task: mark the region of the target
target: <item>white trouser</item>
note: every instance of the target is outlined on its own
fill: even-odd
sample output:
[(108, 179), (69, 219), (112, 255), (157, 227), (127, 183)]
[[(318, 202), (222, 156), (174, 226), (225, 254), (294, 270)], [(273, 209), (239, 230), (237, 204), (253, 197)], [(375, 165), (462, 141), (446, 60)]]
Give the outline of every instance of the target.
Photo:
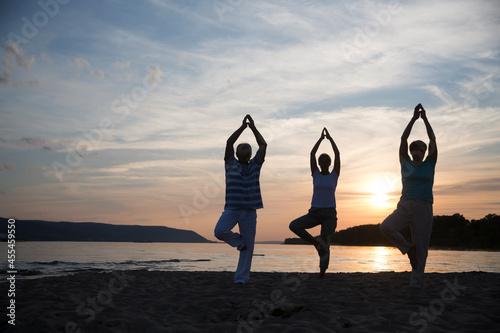
[(382, 232), (403, 254), (407, 253), (412, 244), (408, 243), (399, 232), (401, 230), (410, 224), (412, 237), (412, 242), (416, 247), (417, 268), (412, 270), (410, 286), (415, 287), (421, 287), (427, 257), (431, 231), (432, 231), (433, 215), (433, 206), (430, 202), (419, 200), (405, 200), (399, 202), (395, 211), (384, 220), (380, 227)]
[[(215, 237), (229, 244), (230, 246), (235, 247), (240, 251), (239, 260), (234, 279), (234, 283), (247, 283), (249, 279), (252, 260), (254, 250), (254, 246), (256, 231), (256, 221), (257, 215), (255, 209), (237, 209), (233, 210), (225, 210), (222, 214), (218, 221), (214, 231)], [(239, 234), (231, 231), (237, 223), (239, 226)], [(241, 250), (245, 246), (246, 246), (246, 250)]]

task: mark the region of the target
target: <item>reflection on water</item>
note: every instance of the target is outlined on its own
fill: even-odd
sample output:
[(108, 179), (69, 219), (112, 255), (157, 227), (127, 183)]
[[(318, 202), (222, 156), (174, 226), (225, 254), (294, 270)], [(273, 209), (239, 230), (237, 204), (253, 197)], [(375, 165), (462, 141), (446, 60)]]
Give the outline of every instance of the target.
[[(343, 246), (331, 246), (330, 266), (328, 271), (333, 272), (370, 272), (393, 271), (405, 271), (409, 269), (409, 263), (407, 257), (402, 255), (397, 249), (385, 247), (365, 247)], [(254, 271), (285, 271), (308, 272), (316, 272), (319, 267), (319, 259), (316, 251), (312, 246), (302, 245), (260, 245), (259, 253), (264, 253), (268, 258), (268, 262), (272, 262), (273, 267), (268, 266), (265, 262), (255, 258), (252, 266)], [(283, 252), (281, 251), (276, 252), (276, 246), (283, 248)], [(283, 258), (277, 259), (278, 256), (283, 256)]]
[(373, 266), (374, 268), (380, 271), (385, 271), (389, 269), (388, 257), (389, 253), (389, 252), (386, 247), (376, 247), (374, 253), (375, 254)]
[[(92, 270), (104, 271), (115, 269), (177, 270), (192, 271), (235, 271), (238, 259), (238, 252), (226, 244), (220, 243), (205, 244), (181, 243), (119, 243), (97, 242), (26, 242), (16, 244), (16, 263), (19, 269), (40, 271), (43, 275)], [(332, 246), (329, 272), (371, 272), (392, 271), (399, 272), (411, 270), (408, 258), (395, 248), (381, 247)], [(319, 272), (319, 258), (313, 246), (303, 245), (256, 244), (252, 267), (252, 271), (271, 272)], [(425, 272), (456, 272), (473, 271), (500, 272), (500, 252), (430, 250)], [(0, 246), (6, 252), (6, 243)]]

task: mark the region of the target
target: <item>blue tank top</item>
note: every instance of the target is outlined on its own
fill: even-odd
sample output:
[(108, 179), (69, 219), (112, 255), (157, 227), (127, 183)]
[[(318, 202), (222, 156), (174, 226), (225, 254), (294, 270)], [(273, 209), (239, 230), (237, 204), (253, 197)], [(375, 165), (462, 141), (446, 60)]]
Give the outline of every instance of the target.
[(312, 198), (311, 207), (322, 208), (329, 208), (336, 207), (335, 192), (338, 180), (338, 176), (335, 171), (333, 171), (327, 175), (322, 175), (318, 168), (313, 172), (313, 196)]
[(432, 189), (434, 180), (435, 168), (436, 162), (428, 157), (424, 161), (419, 167), (414, 164), (409, 156), (406, 156), (401, 162), (402, 186), (402, 195), (400, 200), (421, 200), (433, 203), (433, 194)]

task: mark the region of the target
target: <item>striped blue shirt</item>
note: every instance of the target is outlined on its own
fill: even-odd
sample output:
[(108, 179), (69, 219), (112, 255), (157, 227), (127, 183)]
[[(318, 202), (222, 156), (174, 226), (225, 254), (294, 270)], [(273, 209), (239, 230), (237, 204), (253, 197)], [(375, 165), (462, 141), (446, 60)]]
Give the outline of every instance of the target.
[(260, 185), (259, 180), (260, 172), (263, 162), (260, 158), (259, 150), (248, 164), (240, 164), (233, 155), (229, 160), (225, 162), (226, 190), (225, 201), (225, 205), (224, 209), (256, 209), (263, 208), (263, 204), (261, 196)]

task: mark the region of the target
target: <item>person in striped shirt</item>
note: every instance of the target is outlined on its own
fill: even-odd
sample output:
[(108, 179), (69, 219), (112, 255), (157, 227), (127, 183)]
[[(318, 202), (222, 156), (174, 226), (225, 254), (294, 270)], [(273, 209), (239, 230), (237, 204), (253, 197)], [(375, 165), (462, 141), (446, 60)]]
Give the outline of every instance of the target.
[[(250, 271), (253, 253), (256, 230), (257, 209), (263, 208), (259, 179), (260, 171), (266, 155), (267, 143), (257, 129), (251, 115), (245, 115), (242, 124), (227, 140), (224, 159), (225, 163), (226, 190), (224, 211), (216, 224), (214, 232), (216, 238), (225, 242), (240, 251), (238, 264), (234, 278), (235, 283), (245, 284), (249, 281)], [(252, 159), (252, 147), (247, 143), (242, 143), (237, 146), (235, 159), (234, 145), (241, 134), (247, 127), (251, 129), (260, 148)], [(237, 223), (239, 227), (239, 233), (231, 231)]]

